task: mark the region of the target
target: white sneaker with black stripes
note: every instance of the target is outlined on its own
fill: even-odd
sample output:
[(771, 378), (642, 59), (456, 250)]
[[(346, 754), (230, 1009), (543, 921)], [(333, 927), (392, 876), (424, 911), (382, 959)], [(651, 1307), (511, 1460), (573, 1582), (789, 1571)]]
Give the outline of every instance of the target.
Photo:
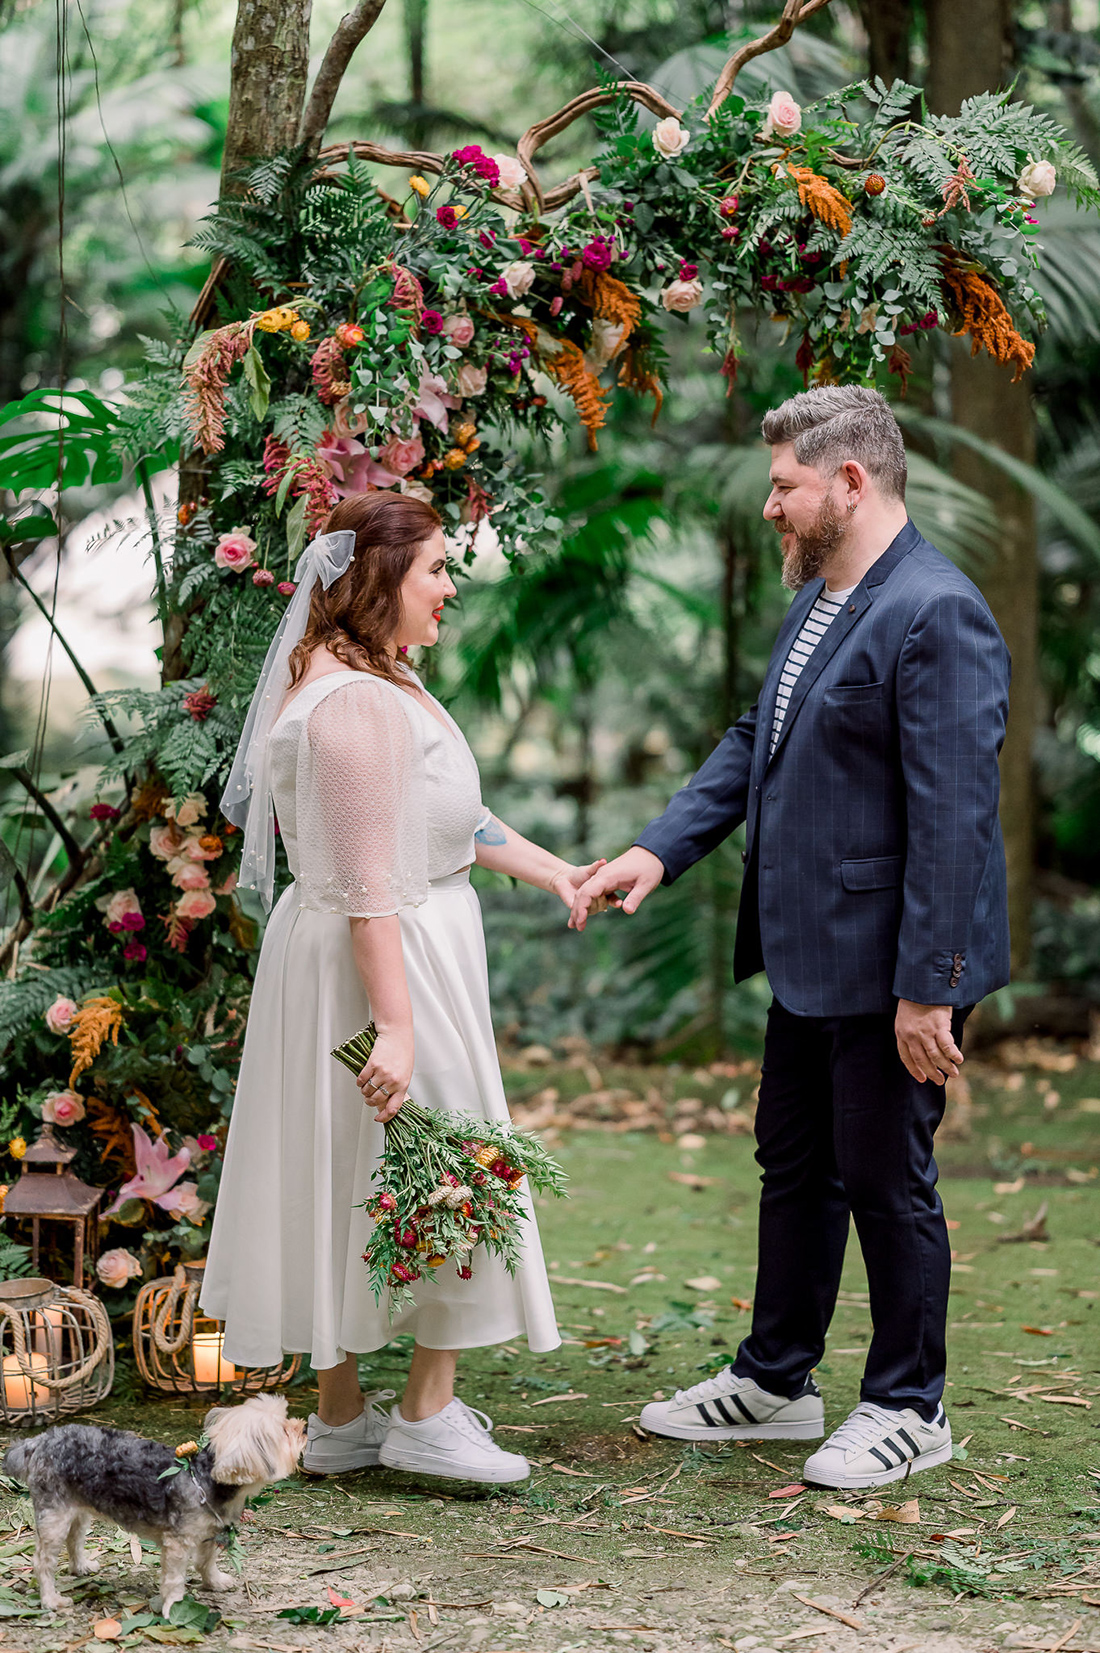
[(952, 1452), (951, 1428), (942, 1404), (931, 1424), (910, 1408), (895, 1410), (864, 1402), (833, 1432), (823, 1446), (806, 1461), (802, 1476), (806, 1482), (837, 1489), (860, 1489), (880, 1486), (950, 1460)]
[(685, 1390), (677, 1391), (671, 1400), (650, 1402), (641, 1410), (640, 1423), (645, 1430), (666, 1437), (693, 1441), (743, 1439), (817, 1439), (824, 1435), (824, 1403), (812, 1378), (795, 1399), (768, 1393), (749, 1378), (736, 1376), (729, 1367)]

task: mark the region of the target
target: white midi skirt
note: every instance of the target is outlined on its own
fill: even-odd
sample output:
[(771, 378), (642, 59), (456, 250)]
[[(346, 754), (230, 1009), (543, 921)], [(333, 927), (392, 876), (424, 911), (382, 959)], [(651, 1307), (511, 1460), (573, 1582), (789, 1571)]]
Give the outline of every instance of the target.
[[(278, 902), (267, 925), (255, 983), (201, 1299), (202, 1310), (224, 1322), (224, 1358), (242, 1367), (276, 1365), (285, 1352), (307, 1353), (315, 1369), (333, 1367), (349, 1352), (370, 1352), (404, 1331), (428, 1348), (459, 1349), (490, 1345), (525, 1335), (532, 1351), (549, 1351), (560, 1342), (533, 1210), (525, 1226), (523, 1259), (514, 1277), (480, 1248), (472, 1254), (473, 1278), (463, 1282), (449, 1263), (416, 1285), (417, 1305), (390, 1318), (387, 1301), (376, 1304), (361, 1257), (374, 1227), (364, 1208), (384, 1139), (352, 1076), (329, 1052), (370, 1022), (370, 1007), (353, 959), (348, 919), (300, 907), (293, 884)], [(425, 904), (400, 911), (404, 962), (412, 1005), (416, 1061), (409, 1093), (422, 1105), (500, 1121), (509, 1118), (493, 1037), (480, 906), (466, 871), (433, 882)]]

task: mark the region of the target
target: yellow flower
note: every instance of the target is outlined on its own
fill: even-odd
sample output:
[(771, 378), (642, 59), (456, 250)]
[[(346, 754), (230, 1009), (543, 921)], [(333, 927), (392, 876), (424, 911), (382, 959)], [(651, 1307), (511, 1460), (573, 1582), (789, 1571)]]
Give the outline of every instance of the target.
[(25, 1156), (27, 1149), (27, 1144), (24, 1138), (17, 1136), (9, 1140), (8, 1149), (9, 1154), (15, 1159), (20, 1160)]
[(280, 318), (280, 326), (285, 329), (291, 327), (299, 321), (299, 315), (297, 311), (287, 306), (281, 306), (276, 312)]
[(457, 447), (451, 449), (444, 455), (443, 462), (444, 466), (449, 469), (455, 469), (459, 468), (465, 464), (467, 456), (463, 450)]
[(196, 1455), (199, 1450), (198, 1443), (193, 1440), (182, 1443), (175, 1448), (175, 1457), (183, 1459)]
[(427, 1266), (434, 1269), (444, 1264), (446, 1260), (445, 1256), (435, 1254), (427, 1258)]
[(300, 319), (291, 326), (290, 331), (292, 338), (300, 342), (307, 340), (310, 336), (310, 329), (309, 324)]
[(453, 204), (453, 209), (456, 217), (460, 219), (467, 215), (468, 210), (465, 206), (458, 204)]
[(258, 329), (267, 332), (275, 332), (280, 331), (284, 324), (281, 318), (282, 311), (273, 308), (261, 314), (255, 322)]
[(409, 188), (422, 197), (426, 197), (430, 192), (430, 186), (426, 179), (419, 175), (413, 175), (408, 179)]

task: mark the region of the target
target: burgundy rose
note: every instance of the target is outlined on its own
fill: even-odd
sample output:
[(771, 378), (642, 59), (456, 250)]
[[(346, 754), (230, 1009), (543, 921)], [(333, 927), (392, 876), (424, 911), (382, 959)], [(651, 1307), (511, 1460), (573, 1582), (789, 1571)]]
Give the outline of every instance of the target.
[(431, 335), (439, 334), (443, 327), (443, 317), (438, 311), (431, 309), (425, 309), (421, 317), (421, 326), (423, 331)]
[(147, 956), (147, 949), (143, 944), (131, 940), (123, 950), (123, 956), (126, 960), (134, 962), (143, 962)]
[(121, 816), (121, 811), (114, 806), (107, 803), (96, 802), (92, 805), (89, 812), (91, 820), (99, 822), (117, 822)]

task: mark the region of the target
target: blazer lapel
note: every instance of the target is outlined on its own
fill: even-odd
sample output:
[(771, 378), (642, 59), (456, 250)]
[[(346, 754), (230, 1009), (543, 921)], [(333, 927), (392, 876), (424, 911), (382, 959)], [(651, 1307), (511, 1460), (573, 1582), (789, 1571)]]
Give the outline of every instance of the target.
[(865, 585), (861, 584), (851, 595), (840, 614), (833, 619), (824, 635), (811, 654), (794, 685), (778, 741), (769, 761), (775, 760), (809, 691), (844, 640), (873, 601)]

